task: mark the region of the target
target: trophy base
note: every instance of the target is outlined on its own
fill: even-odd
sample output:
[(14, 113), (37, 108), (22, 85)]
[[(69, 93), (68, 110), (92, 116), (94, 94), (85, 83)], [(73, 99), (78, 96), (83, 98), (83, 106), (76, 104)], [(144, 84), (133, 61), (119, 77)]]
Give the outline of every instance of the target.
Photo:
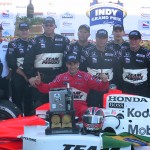
[(46, 135), (57, 134), (79, 134), (79, 128), (78, 127), (72, 128), (67, 127), (65, 128), (52, 128), (48, 127), (45, 129), (45, 133)]

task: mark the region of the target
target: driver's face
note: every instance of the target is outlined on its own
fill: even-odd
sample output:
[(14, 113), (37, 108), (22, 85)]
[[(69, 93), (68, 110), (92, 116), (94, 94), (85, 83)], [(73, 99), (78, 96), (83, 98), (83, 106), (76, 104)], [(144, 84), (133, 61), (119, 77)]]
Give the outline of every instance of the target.
[(68, 72), (72, 75), (75, 75), (78, 71), (79, 66), (79, 62), (68, 62), (70, 63), (66, 63), (66, 67), (68, 68)]

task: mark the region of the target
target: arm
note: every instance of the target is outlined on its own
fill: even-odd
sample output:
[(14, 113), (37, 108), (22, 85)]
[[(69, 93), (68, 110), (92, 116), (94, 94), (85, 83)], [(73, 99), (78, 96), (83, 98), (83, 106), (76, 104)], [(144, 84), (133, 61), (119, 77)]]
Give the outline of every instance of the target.
[(22, 69), (18, 68), (17, 67), (16, 73), (23, 77), (28, 83), (28, 78), (27, 77), (23, 71)]
[(10, 42), (8, 45), (7, 53), (6, 54), (6, 58), (8, 66), (11, 70), (16, 71), (18, 67), (17, 64), (16, 54), (15, 49), (15, 43)]
[(80, 64), (79, 69), (83, 71), (88, 72), (87, 70), (88, 62), (87, 60), (88, 56), (88, 50), (86, 49), (82, 51), (81, 50)]
[(66, 56), (68, 53), (69, 46), (70, 40), (69, 39), (65, 37), (64, 40), (64, 49), (63, 47), (64, 51), (64, 55), (63, 53), (64, 57), (63, 55), (62, 69), (62, 72), (66, 72), (67, 70), (66, 65), (65, 61), (66, 63)]
[(27, 81), (28, 81), (26, 76), (22, 69), (18, 67), (17, 63), (16, 52), (17, 44), (14, 42), (10, 42), (8, 45), (7, 53), (6, 54), (6, 58), (8, 66), (10, 69), (11, 70), (15, 72), (21, 76)]
[(122, 58), (123, 55), (120, 57), (119, 58), (114, 65), (115, 65), (114, 70), (114, 77), (115, 83), (117, 87), (117, 89), (122, 90), (123, 86), (122, 88), (123, 84), (122, 86), (123, 82), (123, 77), (122, 79), (123, 71), (123, 56)]
[(88, 74), (87, 78), (88, 76), (88, 87), (91, 89), (98, 91), (104, 91), (108, 90), (109, 86), (109, 84), (108, 80), (107, 75), (103, 74), (101, 76), (101, 80), (103, 81), (100, 81), (94, 77), (89, 74)]
[(35, 48), (35, 44), (36, 44), (35, 40), (33, 40), (29, 42), (26, 53), (25, 54), (24, 61), (23, 65), (24, 71), (28, 79), (29, 79), (34, 76), (35, 76), (36, 70), (34, 67), (35, 53), (34, 55)]
[(49, 84), (43, 83), (41, 82), (41, 78), (38, 72), (38, 76), (36, 78), (39, 80), (36, 86), (36, 87), (40, 92), (45, 93), (47, 93), (51, 90), (49, 89), (57, 88), (61, 87), (60, 86), (61, 79), (60, 81), (61, 78), (60, 75), (55, 78), (52, 82), (48, 83)]

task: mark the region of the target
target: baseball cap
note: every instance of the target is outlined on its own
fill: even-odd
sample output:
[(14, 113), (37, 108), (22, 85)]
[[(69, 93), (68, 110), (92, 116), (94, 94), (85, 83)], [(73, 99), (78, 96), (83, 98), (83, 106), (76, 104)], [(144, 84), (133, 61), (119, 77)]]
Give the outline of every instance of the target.
[(117, 30), (118, 29), (122, 31), (124, 31), (124, 26), (121, 24), (114, 24), (113, 27), (113, 31)]
[(101, 37), (108, 38), (108, 33), (105, 29), (101, 29), (97, 31), (96, 36), (96, 37), (100, 38)]
[(77, 55), (73, 54), (68, 54), (66, 58), (66, 61), (67, 63), (72, 62), (79, 62), (78, 57), (77, 59)]
[(84, 24), (83, 24), (79, 26), (78, 30), (83, 29), (84, 29), (89, 32), (90, 32), (90, 27), (88, 25)]
[(55, 24), (55, 22), (54, 18), (49, 16), (50, 17), (46, 17), (43, 21), (43, 24), (52, 23), (50, 24)]
[(21, 22), (19, 25), (19, 29), (29, 29), (29, 24), (25, 22)]
[(130, 32), (129, 35), (129, 39), (133, 39), (131, 38), (137, 39), (141, 39), (141, 33), (139, 31), (135, 30), (134, 30)]
[(0, 30), (3, 30), (2, 24), (0, 24)]

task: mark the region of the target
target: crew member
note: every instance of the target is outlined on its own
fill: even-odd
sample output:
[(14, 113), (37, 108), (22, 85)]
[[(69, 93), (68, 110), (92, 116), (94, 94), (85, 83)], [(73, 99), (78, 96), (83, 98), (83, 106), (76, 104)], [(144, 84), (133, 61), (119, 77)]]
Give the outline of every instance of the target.
[[(37, 36), (34, 40), (30, 42), (28, 46), (28, 50), (25, 57), (24, 64), (25, 73), (26, 73), (29, 80), (29, 82), (33, 87), (35, 83), (35, 77), (38, 71), (41, 74), (43, 82), (49, 83), (50, 82), (59, 74), (63, 72), (64, 72), (65, 68), (64, 56), (66, 49), (66, 48), (69, 44), (69, 42), (68, 38), (62, 36), (54, 32), (56, 27), (55, 21), (54, 18), (50, 17), (46, 17), (43, 22), (43, 26), (44, 32), (42, 35)], [(33, 97), (35, 107), (36, 107), (46, 102), (48, 102), (48, 94), (44, 94), (39, 92), (40, 91), (34, 91)]]
[[(123, 24), (116, 23), (118, 24), (114, 24), (113, 27), (112, 36), (113, 34), (113, 40), (109, 41), (107, 45), (108, 49), (112, 49), (115, 53), (117, 60), (121, 57), (122, 51), (128, 48), (129, 47), (129, 43), (123, 39), (123, 37), (125, 34), (124, 28)], [(118, 69), (116, 76), (117, 74), (117, 78), (121, 81), (119, 82), (117, 82), (117, 89), (123, 90), (122, 89), (122, 82), (120, 77), (121, 77), (120, 71)]]
[(113, 34), (113, 40), (109, 41), (109, 44), (108, 42), (109, 49), (110, 49), (114, 50), (115, 54), (117, 57), (118, 59), (121, 55), (122, 50), (127, 49), (129, 47), (129, 43), (123, 39), (124, 34), (125, 36), (124, 26), (121, 24), (114, 24), (113, 27), (112, 36)]
[(72, 43), (71, 42), (67, 49), (67, 54), (71, 54), (72, 53), (76, 55), (77, 55), (78, 59), (80, 60), (82, 51), (83, 51), (88, 48), (92, 46), (94, 46), (94, 44), (90, 42), (89, 42), (88, 38), (90, 37), (90, 27), (88, 25), (84, 24), (83, 24), (79, 26), (78, 31), (78, 40), (76, 42)]
[(9, 68), (12, 70), (11, 80), (12, 94), (12, 101), (24, 112), (25, 116), (27, 116), (31, 114), (32, 108), (31, 91), (32, 91), (31, 88), (30, 84), (29, 84), (27, 76), (25, 75), (23, 66), (25, 53), (26, 53), (28, 44), (31, 39), (29, 39), (30, 30), (29, 28), (29, 24), (26, 22), (21, 22), (18, 28), (19, 38), (16, 39), (10, 42), (8, 45), (7, 55), (6, 55)]
[[(40, 75), (36, 77), (36, 85), (35, 85), (38, 89), (40, 91), (44, 93), (48, 93), (50, 89), (55, 88), (67, 87), (66, 83), (69, 83), (71, 88), (73, 88), (73, 93), (77, 95), (74, 98), (74, 107), (76, 111), (76, 116), (78, 116), (81, 120), (82, 115), (84, 114), (88, 107), (86, 101), (87, 95), (90, 89), (93, 89), (99, 91), (104, 91), (108, 89), (109, 83), (106, 75), (104, 74), (102, 74), (102, 78), (101, 76), (102, 81), (100, 81), (88, 73), (84, 72), (78, 70), (79, 66), (79, 61), (76, 55), (72, 54), (71, 54), (67, 56), (66, 61), (66, 65), (68, 69), (68, 72), (66, 72), (57, 76), (54, 81), (50, 82), (49, 84), (41, 83), (41, 79)], [(79, 94), (76, 94), (77, 93)]]
[[(81, 62), (80, 66), (81, 70), (86, 71), (95, 77), (101, 80), (101, 74), (105, 73), (108, 77), (109, 82), (116, 85), (117, 79), (115, 79), (116, 69), (116, 59), (117, 59), (113, 50), (108, 48), (107, 46), (108, 38), (108, 33), (106, 30), (102, 29), (101, 29), (97, 31), (96, 36), (96, 45), (85, 50), (82, 54)], [(89, 93), (87, 100), (88, 104), (88, 106), (103, 107), (103, 94), (107, 92), (108, 91), (99, 92), (92, 90)]]
[(140, 46), (141, 38), (141, 34), (139, 31), (135, 30), (134, 30), (129, 33), (129, 39), (130, 47), (122, 52), (122, 56), (120, 58), (119, 64), (121, 65), (123, 81), (123, 92), (126, 93), (138, 95), (148, 97), (148, 85), (150, 85), (150, 51), (145, 48)]

